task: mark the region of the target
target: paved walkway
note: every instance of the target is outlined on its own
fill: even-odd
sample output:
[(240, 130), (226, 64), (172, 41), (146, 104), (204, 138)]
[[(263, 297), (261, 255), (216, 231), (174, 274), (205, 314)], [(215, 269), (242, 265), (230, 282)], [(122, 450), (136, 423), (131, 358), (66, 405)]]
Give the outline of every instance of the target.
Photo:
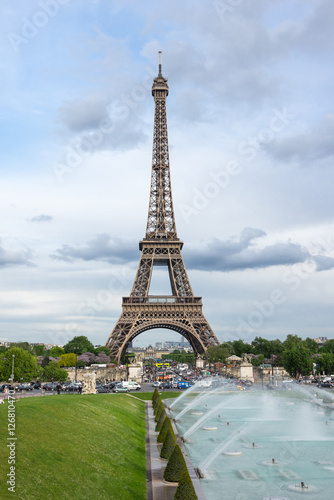
[[(154, 419), (153, 409), (151, 400), (146, 405), (147, 433), (147, 443), (146, 447), (147, 457), (147, 468), (150, 473), (148, 472), (147, 478), (148, 482), (147, 495), (147, 500), (173, 500), (177, 487), (177, 483), (168, 483), (163, 480), (163, 471), (167, 464), (166, 460), (160, 458), (160, 449), (156, 439), (158, 434), (155, 430), (156, 423)], [(180, 446), (184, 455), (188, 468), (189, 473), (192, 480), (199, 500), (207, 500), (204, 494), (199, 481), (181, 440), (178, 435), (173, 423), (172, 422), (177, 440), (177, 442)], [(149, 484), (151, 479), (151, 486)]]

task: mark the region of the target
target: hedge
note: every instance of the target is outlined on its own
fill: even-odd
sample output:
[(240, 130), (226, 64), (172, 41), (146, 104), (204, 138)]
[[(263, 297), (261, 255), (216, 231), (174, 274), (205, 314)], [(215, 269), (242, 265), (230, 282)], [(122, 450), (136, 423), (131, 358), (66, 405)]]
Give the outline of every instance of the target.
[(156, 423), (158, 421), (160, 417), (162, 412), (166, 410), (165, 409), (163, 403), (160, 404), (162, 405), (157, 406), (157, 408), (155, 414), (155, 419)]
[(155, 389), (152, 396), (152, 400), (153, 404), (155, 402), (156, 398), (160, 396), (159, 392), (156, 387)]
[(182, 452), (179, 445), (176, 444), (170, 457), (166, 468), (163, 476), (166, 481), (174, 482), (178, 482), (181, 478), (182, 474), (187, 470), (187, 466)]
[(198, 500), (192, 481), (189, 474), (189, 473), (188, 470), (184, 471), (179, 481), (177, 489), (174, 498), (174, 500)]
[(163, 423), (166, 417), (166, 413), (165, 409), (163, 409), (160, 414), (159, 418), (158, 418), (155, 430), (156, 432), (160, 432)]
[(160, 395), (158, 395), (158, 397), (153, 401), (152, 402), (153, 409), (155, 409), (158, 405), (162, 403), (162, 401)]
[(168, 429), (173, 430), (171, 422), (168, 416), (166, 416), (164, 420), (160, 431), (158, 436), (157, 437), (157, 442), (162, 443), (163, 443), (167, 434)]
[(159, 407), (163, 406), (162, 400), (159, 397), (156, 401), (156, 402), (153, 406), (153, 411), (156, 416), (157, 410), (158, 412)]
[(165, 439), (160, 453), (160, 457), (168, 460), (170, 457), (176, 444), (176, 441), (174, 433), (172, 430), (168, 430), (167, 434)]

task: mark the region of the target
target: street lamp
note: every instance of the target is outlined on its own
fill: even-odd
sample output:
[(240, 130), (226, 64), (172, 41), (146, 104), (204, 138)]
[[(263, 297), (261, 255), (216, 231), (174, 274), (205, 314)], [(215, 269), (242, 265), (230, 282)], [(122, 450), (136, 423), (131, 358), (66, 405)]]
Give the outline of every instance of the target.
[(262, 366), (264, 365), (260, 366), (261, 371), (261, 375), (262, 387), (262, 391), (263, 389), (263, 370), (264, 366)]
[(78, 358), (77, 353), (79, 348), (77, 345), (75, 348), (76, 361), (75, 359), (75, 382), (77, 382), (77, 356)]
[(12, 357), (12, 368), (11, 381), (12, 385), (14, 382), (14, 364), (15, 354), (13, 354)]

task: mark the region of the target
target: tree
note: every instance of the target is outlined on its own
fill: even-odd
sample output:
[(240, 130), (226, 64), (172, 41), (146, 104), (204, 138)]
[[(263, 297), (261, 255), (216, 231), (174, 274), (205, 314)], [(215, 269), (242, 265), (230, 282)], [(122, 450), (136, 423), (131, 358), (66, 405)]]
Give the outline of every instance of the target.
[(306, 338), (303, 342), (303, 344), (310, 352), (314, 354), (318, 352), (318, 344), (314, 340), (310, 338)]
[(12, 347), (0, 356), (0, 380), (9, 380), (12, 372), (13, 354), (14, 356), (14, 381), (30, 381), (36, 378), (41, 372), (40, 368), (37, 364), (37, 358), (28, 351), (18, 347)]
[(108, 356), (110, 356), (110, 349), (108, 347), (104, 346), (101, 346), (96, 349), (96, 353), (97, 355), (102, 352), (103, 352)]
[(88, 339), (86, 336), (76, 336), (64, 346), (64, 349), (65, 353), (71, 353), (82, 354), (87, 352), (91, 352), (95, 354), (95, 349), (93, 345)]
[(258, 358), (253, 358), (251, 361), (252, 365), (255, 366), (259, 366), (263, 364), (264, 362), (264, 356), (265, 355), (261, 354), (256, 357)]
[(172, 453), (170, 457), (166, 468), (164, 472), (163, 476), (166, 481), (174, 482), (178, 482), (181, 478), (182, 474), (187, 470), (187, 466), (181, 450), (178, 444), (176, 444)]
[(37, 356), (44, 356), (46, 352), (44, 345), (35, 345), (33, 348), (33, 353)]
[(239, 357), (242, 357), (243, 354), (248, 353), (252, 353), (252, 346), (249, 344), (243, 342), (243, 340), (238, 340), (231, 342), (233, 351), (233, 355), (234, 354)]
[(31, 345), (27, 342), (19, 342), (15, 343), (11, 343), (10, 345), (11, 349), (13, 347), (17, 347), (30, 352), (32, 350)]
[(302, 338), (296, 335), (289, 334), (286, 339), (283, 343), (284, 347), (284, 350), (287, 350), (300, 345), (303, 343)]
[(46, 380), (51, 380), (51, 379), (63, 382), (67, 380), (68, 376), (68, 372), (64, 369), (60, 368), (58, 363), (53, 361), (49, 361), (51, 362), (45, 367), (44, 371), (44, 375)]
[(58, 361), (58, 365), (61, 367), (65, 366), (67, 367), (71, 367), (75, 366), (77, 361), (77, 357), (76, 354), (72, 353), (67, 353), (69, 354), (64, 354), (60, 356), (60, 360)]
[(334, 354), (330, 352), (323, 352), (318, 360), (319, 368), (321, 372), (325, 372), (325, 374), (329, 374), (333, 373), (334, 369)]
[(284, 368), (289, 372), (291, 376), (295, 377), (298, 375), (308, 375), (312, 370), (313, 363), (311, 357), (311, 352), (302, 345), (294, 345), (293, 347), (284, 350), (282, 354), (283, 364)]
[(320, 350), (322, 352), (330, 352), (334, 354), (334, 339), (330, 339), (325, 342), (323, 346)]
[(272, 346), (269, 340), (259, 337), (255, 337), (251, 344), (253, 348), (253, 353), (256, 354), (262, 354), (265, 358), (269, 358), (271, 356), (272, 352)]
[(209, 346), (207, 350), (204, 355), (204, 357), (209, 363), (220, 362), (225, 363), (226, 358), (230, 356), (231, 352), (231, 350), (225, 345), (227, 344), (221, 344), (217, 346)]
[(63, 354), (65, 354), (65, 350), (61, 347), (57, 346), (53, 346), (50, 351), (49, 355), (55, 358), (59, 357)]
[(186, 471), (184, 471), (179, 481), (177, 489), (175, 493), (174, 500), (198, 500), (198, 497), (196, 493), (192, 482), (189, 473), (187, 469)]

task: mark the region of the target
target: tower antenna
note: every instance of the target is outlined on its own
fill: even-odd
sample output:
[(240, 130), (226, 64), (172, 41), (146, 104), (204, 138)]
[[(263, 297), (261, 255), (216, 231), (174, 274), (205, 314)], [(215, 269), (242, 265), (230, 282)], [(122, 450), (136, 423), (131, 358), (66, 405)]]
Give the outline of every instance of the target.
[(161, 51), (159, 51), (159, 75), (163, 74), (162, 73), (162, 69), (161, 58)]

